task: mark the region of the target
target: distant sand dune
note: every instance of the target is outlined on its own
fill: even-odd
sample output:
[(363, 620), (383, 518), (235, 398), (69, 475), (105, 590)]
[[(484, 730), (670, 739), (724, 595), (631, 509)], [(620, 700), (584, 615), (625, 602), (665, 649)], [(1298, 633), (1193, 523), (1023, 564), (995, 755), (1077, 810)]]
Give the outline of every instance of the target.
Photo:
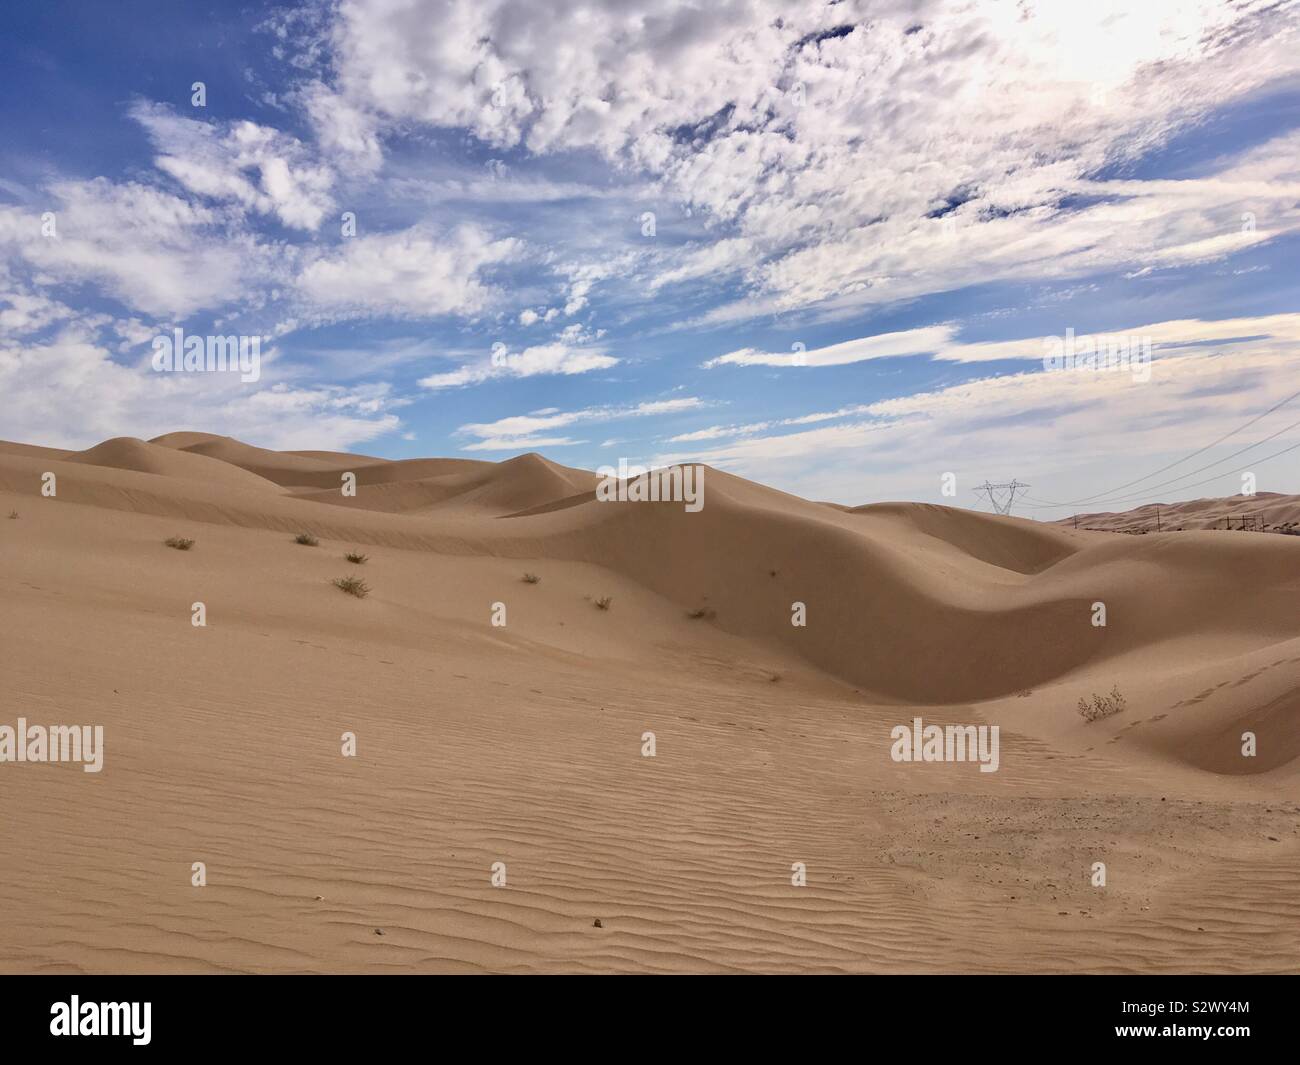
[(1259, 523), (1274, 527), (1285, 525), (1300, 525), (1300, 496), (1260, 492), (1251, 497), (1239, 496), (1193, 500), (1174, 504), (1160, 503), (1145, 504), (1127, 511), (1086, 513), (1059, 520), (1056, 524), (1116, 532), (1146, 532), (1207, 529), (1236, 530), (1243, 518), (1256, 518)]
[(123, 437), (109, 440), (89, 449), (67, 456), (66, 461), (181, 479), (229, 485), (233, 487), (261, 488), (277, 491), (276, 484), (231, 464), (208, 456), (200, 451), (176, 451), (137, 439)]

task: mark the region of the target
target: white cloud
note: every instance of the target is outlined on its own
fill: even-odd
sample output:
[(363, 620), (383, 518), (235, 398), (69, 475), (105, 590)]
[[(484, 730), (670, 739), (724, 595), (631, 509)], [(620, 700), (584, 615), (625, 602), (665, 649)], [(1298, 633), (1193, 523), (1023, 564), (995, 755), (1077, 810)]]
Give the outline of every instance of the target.
[(693, 245), (675, 257), (675, 264), (652, 277), (650, 283), (651, 291), (655, 291), (662, 287), (697, 279), (722, 280), (752, 264), (755, 253), (754, 241), (744, 238), (733, 238), (714, 241), (698, 246)]
[(611, 367), (619, 363), (619, 359), (607, 354), (603, 348), (595, 347), (581, 348), (562, 341), (530, 346), (517, 353), (503, 352), (480, 364), (463, 366), (455, 370), (428, 376), (417, 382), (423, 387), (431, 389), (451, 388), (474, 384), (501, 377), (529, 377), (541, 375), (577, 375)]
[(248, 209), (277, 216), (286, 226), (314, 231), (335, 207), (330, 191), (334, 183), (333, 170), (312, 158), (308, 150), (294, 136), (248, 121), (233, 122), (224, 127), (179, 116), (163, 105), (141, 102), (132, 107), (132, 116), (144, 126), (159, 153), (154, 164), (194, 194), (220, 201), (233, 201)]
[[(1274, 340), (1300, 341), (1300, 313), (1216, 320), (1184, 319), (1139, 325), (1123, 329), (1123, 335), (1144, 338), (1150, 341), (1157, 357), (1163, 349), (1174, 349), (1190, 345), (1203, 345), (1249, 337), (1266, 337)], [(1031, 337), (1022, 339), (975, 343), (954, 343), (943, 346), (935, 355), (942, 360), (968, 363), (1001, 360), (1027, 360), (1040, 362), (1047, 353), (1047, 342), (1060, 337)], [(1079, 337), (1087, 336), (1089, 331), (1068, 326)]]
[(817, 367), (841, 365), (874, 359), (934, 353), (950, 341), (956, 330), (950, 325), (935, 326), (871, 336), (813, 349), (800, 348), (787, 353), (769, 353), (746, 348), (709, 360), (702, 364), (704, 368), (713, 368), (720, 365), (798, 367)]
[(10, 346), (0, 339), (0, 391), (23, 400), (10, 405), (6, 415), (6, 435), (20, 441), (80, 449), (110, 437), (126, 434), (147, 438), (178, 429), (198, 428), (245, 439), (267, 447), (290, 449), (318, 448), (343, 450), (397, 429), (400, 423), (391, 408), (399, 405), (382, 385), (348, 389), (332, 386), (297, 387), (267, 380), (257, 387), (241, 383), (237, 374), (157, 374), (147, 369), (113, 362), (107, 349), (93, 341), (79, 328), (68, 328), (48, 342)]
[[(1257, 318), (1161, 323), (1115, 331), (1163, 338), (1146, 383), (1126, 371), (1031, 371), (973, 380), (941, 389), (765, 423), (755, 427), (716, 427), (673, 440), (728, 439), (705, 452), (673, 452), (655, 456), (656, 465), (696, 459), (810, 497), (856, 503), (886, 499), (921, 499), (975, 506), (972, 495), (951, 499), (938, 496), (941, 473), (954, 471), (968, 488), (987, 476), (1028, 479), (1040, 499), (1065, 500), (1127, 481), (1169, 457), (1203, 446), (1294, 392), (1300, 356), (1300, 313)], [(1295, 491), (1294, 463), (1281, 462), (1259, 466), (1260, 490)], [(1293, 422), (1298, 412), (1284, 410), (1232, 442), (1239, 448)], [(1186, 498), (1177, 484), (1157, 489), (1159, 478), (1132, 491), (1149, 500)], [(1191, 496), (1239, 492), (1237, 477), (1229, 475), (1214, 487), (1191, 490)], [(1042, 338), (1005, 344), (1010, 352), (1027, 346), (1025, 358), (1042, 359)], [(1222, 473), (1271, 453), (1268, 445), (1205, 474)], [(835, 420), (840, 423), (785, 433), (776, 429)], [(1221, 449), (1169, 475), (1209, 462), (1226, 451)], [(1295, 440), (1293, 434), (1276, 442), (1277, 450)]]
[(689, 443), (751, 435), (768, 430), (784, 422), (755, 422), (747, 425), (714, 426), (673, 436), (667, 439), (669, 443)]
[[(968, 363), (1008, 360), (1042, 362), (1051, 342), (1064, 340), (1064, 329), (1069, 329), (1081, 340), (1092, 332), (1066, 324), (1060, 335), (965, 343), (957, 340), (957, 327), (951, 323), (886, 334), (879, 334), (803, 351), (771, 353), (745, 348), (704, 362), (704, 369), (724, 365), (786, 367), (812, 367), (835, 366), (888, 357), (926, 356), (941, 361)], [(1265, 336), (1281, 340), (1300, 340), (1300, 313), (1217, 320), (1181, 319), (1135, 326), (1112, 332), (1149, 341), (1157, 357), (1162, 349), (1204, 344), (1249, 336)]]
[(120, 340), (117, 351), (125, 353), (150, 341), (159, 334), (158, 328), (147, 324), (135, 318), (128, 319), (118, 319), (113, 322), (111, 327), (113, 332)]
[[(655, 178), (665, 194), (702, 214), (716, 239), (660, 252), (646, 281), (648, 290), (741, 272), (752, 293), (703, 317), (707, 325), (816, 304), (833, 314), (990, 280), (1072, 277), (1109, 269), (1149, 269), (1221, 257), (1300, 225), (1295, 193), (1297, 140), (1282, 138), (1215, 176), (1177, 183), (1095, 179), (1106, 167), (1136, 158), (1214, 110), (1297, 75), (1296, 9), (1260, 1), (1208, 0), (1176, 5), (1100, 0), (1084, 5), (1029, 0), (1013, 5), (927, 0), (791, 5), (783, 0), (728, 0), (710, 6), (652, 0), (633, 6), (611, 0), (575, 8), (532, 0), (347, 0), (330, 30), (334, 92), (382, 129), (414, 123), (466, 129), (493, 146), (523, 146), (536, 154), (591, 148), (615, 166)], [(590, 287), (578, 283), (565, 298), (567, 315), (586, 309)], [(1258, 213), (1259, 229), (1243, 239), (1238, 219), (1245, 209)]]
[(14, 290), (6, 292), (0, 287), (0, 335), (23, 336), (38, 332), (57, 322), (64, 321), (74, 316), (73, 310), (60, 302), (40, 294)]
[(42, 236), (41, 212), (0, 206), (0, 249), (24, 262), (40, 285), (92, 282), (133, 310), (156, 316), (182, 316), (241, 298), (257, 303), (257, 294), (286, 266), (265, 246), (234, 227), (234, 219), (217, 209), (203, 207), (149, 186), (136, 183), (115, 184), (101, 177), (88, 181), (59, 181), (49, 187), (49, 211), (54, 214), (57, 236)]
[[(461, 426), (456, 434), (478, 438), (461, 449), (467, 451), (517, 451), (552, 446), (566, 446), (586, 442), (569, 438), (540, 435), (579, 424), (608, 422), (677, 413), (701, 407), (704, 403), (696, 397), (679, 397), (674, 399), (644, 402), (636, 405), (617, 407), (592, 407), (569, 412), (550, 410), (505, 418), (489, 423), (472, 423)], [(619, 441), (607, 440), (600, 446), (612, 446)]]
[(347, 171), (363, 175), (374, 173), (382, 165), (382, 150), (374, 126), (374, 119), (317, 80), (302, 89), (301, 101), (309, 117), (320, 145), (329, 158)]
[(393, 233), (346, 238), (336, 251), (316, 252), (296, 279), (296, 289), (318, 321), (360, 317), (422, 318), (449, 314), (472, 315), (486, 308), (493, 294), (480, 275), (485, 268), (509, 260), (522, 246), (515, 238), (495, 239), (479, 228), (465, 223), (449, 234), (438, 236), (420, 227)]

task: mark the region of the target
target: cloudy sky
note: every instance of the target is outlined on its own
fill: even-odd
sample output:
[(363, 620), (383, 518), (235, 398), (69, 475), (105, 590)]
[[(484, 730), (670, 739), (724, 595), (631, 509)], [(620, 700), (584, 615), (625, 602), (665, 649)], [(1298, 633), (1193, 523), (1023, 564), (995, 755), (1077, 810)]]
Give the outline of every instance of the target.
[[(852, 503), (901, 498), (981, 506), (972, 488), (985, 479), (1029, 481), (1039, 517), (1241, 491), (1241, 470), (1255, 473), (1260, 490), (1300, 491), (1300, 398), (1253, 422), (1300, 387), (1300, 12), (1277, 0), (878, 0), (604, 0), (348, 0), (277, 7), (163, 0), (112, 3), (5, 5), (0, 29), (0, 438), (67, 447), (188, 428), (231, 435), (266, 447), (501, 459), (532, 450), (572, 466), (697, 459), (808, 497)], [(152, 339), (180, 327), (188, 333), (263, 336), (262, 377), (153, 371)], [(1150, 342), (1150, 371), (1045, 369), (1050, 337)], [(941, 496), (944, 473), (956, 474), (957, 498)]]

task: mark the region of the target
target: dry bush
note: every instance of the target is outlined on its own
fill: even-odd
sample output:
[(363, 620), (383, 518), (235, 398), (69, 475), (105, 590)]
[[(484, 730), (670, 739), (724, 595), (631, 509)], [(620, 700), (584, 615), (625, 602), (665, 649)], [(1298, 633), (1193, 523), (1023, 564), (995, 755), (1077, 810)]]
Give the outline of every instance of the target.
[(345, 592), (358, 598), (365, 598), (371, 590), (364, 580), (354, 575), (338, 578), (332, 582), (334, 586)]
[(315, 536), (306, 532), (298, 534), (295, 538), (295, 543), (306, 546), (318, 546), (319, 542)]
[(350, 552), (345, 555), (345, 559), (351, 563), (356, 564), (365, 564), (368, 560), (368, 556), (365, 555), (358, 552)]
[(525, 583), (534, 584), (540, 583), (541, 579), (539, 575), (527, 571), (522, 578)]
[(1077, 705), (1077, 710), (1086, 722), (1091, 722), (1121, 713), (1126, 709), (1126, 701), (1124, 697), (1115, 685), (1109, 695), (1101, 695), (1093, 693), (1091, 703), (1081, 698)]
[(704, 619), (708, 620), (712, 619), (716, 616), (716, 612), (710, 608), (700, 607), (687, 611), (686, 617), (693, 619)]
[(612, 603), (612, 598), (608, 596), (603, 596), (595, 600), (595, 606), (599, 609), (608, 611)]
[(165, 545), (171, 548), (183, 551), (189, 551), (196, 542), (192, 539), (177, 537), (170, 537), (164, 541)]

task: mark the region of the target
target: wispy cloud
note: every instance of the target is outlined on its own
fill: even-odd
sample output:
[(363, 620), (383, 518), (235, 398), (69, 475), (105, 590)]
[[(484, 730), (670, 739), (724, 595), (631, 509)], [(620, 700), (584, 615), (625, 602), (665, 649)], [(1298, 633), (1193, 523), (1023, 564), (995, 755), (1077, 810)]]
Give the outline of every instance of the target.
[[(1030, 371), (974, 379), (944, 388), (752, 426), (720, 427), (680, 439), (722, 439), (728, 441), (705, 451), (656, 454), (656, 465), (697, 459), (754, 479), (815, 496), (850, 502), (884, 498), (925, 499), (971, 505), (972, 499), (949, 500), (938, 495), (941, 474), (957, 470), (972, 485), (984, 476), (1011, 471), (1034, 482), (1045, 499), (1069, 498), (1062, 480), (1085, 468), (1093, 490), (1127, 479), (1137, 463), (1156, 468), (1159, 457), (1205, 444), (1295, 392), (1294, 367), (1300, 357), (1300, 314), (1210, 322), (1172, 323), (1126, 328), (1128, 335), (1150, 330), (1157, 335), (1216, 338), (1211, 355), (1191, 341), (1168, 348), (1155, 364), (1149, 382), (1138, 381), (1131, 373), (1111, 371)], [(1236, 444), (1240, 447), (1296, 421), (1299, 409), (1281, 413)], [(1288, 474), (1284, 467), (1260, 467), (1260, 488)], [(777, 431), (822, 420), (840, 423), (790, 432)], [(1218, 488), (1229, 495), (1238, 489), (1231, 475)], [(1244, 464), (1269, 454), (1264, 447), (1241, 458)]]
[(456, 370), (431, 375), (419, 380), (418, 385), (428, 389), (445, 389), (481, 383), (499, 377), (531, 377), (541, 375), (577, 375), (611, 367), (621, 361), (598, 347), (574, 347), (564, 341), (527, 347), (518, 353), (500, 349), (481, 363), (462, 366)]
[(948, 324), (925, 328), (877, 335), (812, 349), (796, 342), (795, 350), (788, 353), (774, 353), (741, 349), (707, 361), (703, 364), (704, 368), (713, 368), (721, 365), (802, 367), (837, 366), (874, 359), (935, 353), (952, 339), (956, 330)]
[(651, 401), (625, 406), (593, 407), (571, 411), (544, 410), (527, 415), (507, 417), (490, 423), (461, 425), (456, 434), (477, 438), (463, 447), (464, 451), (512, 451), (548, 446), (567, 446), (583, 442), (569, 438), (541, 435), (554, 430), (584, 424), (603, 423), (678, 413), (702, 407), (704, 402), (696, 397), (679, 397), (671, 399)]

